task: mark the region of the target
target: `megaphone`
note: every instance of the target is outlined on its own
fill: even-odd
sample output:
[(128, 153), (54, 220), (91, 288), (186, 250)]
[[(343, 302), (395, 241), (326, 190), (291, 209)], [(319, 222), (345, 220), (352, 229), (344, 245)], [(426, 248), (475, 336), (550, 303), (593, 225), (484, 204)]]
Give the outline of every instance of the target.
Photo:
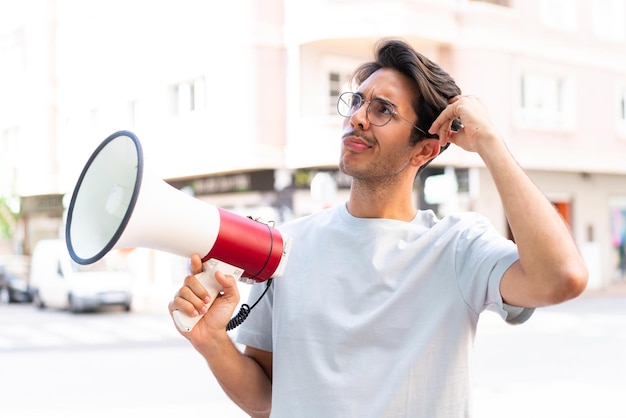
[[(72, 259), (79, 264), (92, 264), (114, 249), (143, 247), (188, 257), (198, 253), (202, 258), (204, 271), (196, 276), (209, 292), (212, 302), (222, 289), (215, 279), (216, 271), (253, 283), (262, 282), (282, 275), (289, 252), (291, 237), (282, 234), (270, 224), (244, 217), (212, 205), (180, 191), (158, 178), (145, 176), (142, 147), (137, 137), (131, 131), (118, 131), (106, 138), (93, 153), (81, 173), (72, 195), (67, 213), (65, 233), (67, 246)], [(191, 330), (202, 316), (191, 317), (175, 310), (173, 317), (178, 328), (186, 333)]]

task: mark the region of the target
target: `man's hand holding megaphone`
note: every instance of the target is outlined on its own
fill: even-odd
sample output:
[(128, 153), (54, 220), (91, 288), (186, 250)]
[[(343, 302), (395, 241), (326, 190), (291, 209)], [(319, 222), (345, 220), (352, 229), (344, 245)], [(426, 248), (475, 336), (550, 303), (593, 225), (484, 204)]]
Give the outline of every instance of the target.
[(220, 271), (215, 272), (214, 276), (218, 285), (222, 287), (222, 291), (215, 297), (211, 296), (209, 291), (196, 276), (203, 272), (203, 264), (199, 255), (192, 255), (190, 269), (191, 274), (185, 278), (182, 286), (175, 295), (174, 299), (169, 304), (170, 314), (176, 324), (175, 312), (180, 312), (194, 319), (202, 314), (204, 318), (189, 332), (183, 331), (178, 327), (180, 333), (184, 336), (199, 350), (199, 345), (214, 340), (216, 336), (224, 332), (240, 300), (240, 296), (235, 277), (227, 275)]

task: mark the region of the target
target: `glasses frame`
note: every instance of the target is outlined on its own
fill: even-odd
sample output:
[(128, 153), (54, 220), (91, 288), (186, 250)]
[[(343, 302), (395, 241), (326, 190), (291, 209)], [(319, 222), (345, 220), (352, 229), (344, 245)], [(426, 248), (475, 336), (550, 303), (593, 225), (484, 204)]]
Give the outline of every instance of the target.
[[(379, 98), (374, 98), (370, 100), (364, 99), (362, 95), (358, 93), (348, 91), (343, 93), (338, 97), (337, 106), (337, 111), (339, 115), (346, 118), (350, 118), (366, 103), (368, 103), (366, 110), (366, 119), (371, 125), (379, 127), (387, 125), (392, 119), (395, 116), (408, 123), (428, 138), (436, 137), (436, 136), (429, 134), (419, 127), (398, 113), (394, 104), (386, 100)], [(371, 121), (369, 117), (370, 110), (372, 102), (381, 102), (390, 107), (392, 110), (387, 121), (381, 124), (377, 124)], [(351, 114), (347, 115), (342, 114), (340, 110), (340, 104), (343, 103), (347, 104), (347, 100), (342, 99), (347, 96), (351, 102), (354, 96), (358, 96), (362, 102), (359, 105)]]

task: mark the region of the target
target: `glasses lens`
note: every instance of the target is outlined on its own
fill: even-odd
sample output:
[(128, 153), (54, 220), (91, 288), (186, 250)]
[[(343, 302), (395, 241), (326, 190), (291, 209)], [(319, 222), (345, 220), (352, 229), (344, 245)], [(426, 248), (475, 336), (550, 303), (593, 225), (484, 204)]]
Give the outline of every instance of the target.
[(373, 99), (370, 104), (368, 116), (370, 123), (376, 126), (382, 126), (388, 123), (395, 112), (392, 104), (380, 99)]
[(342, 116), (346, 117), (350, 117), (360, 107), (361, 103), (361, 98), (359, 95), (349, 92), (347, 92), (340, 95), (337, 105), (338, 113)]

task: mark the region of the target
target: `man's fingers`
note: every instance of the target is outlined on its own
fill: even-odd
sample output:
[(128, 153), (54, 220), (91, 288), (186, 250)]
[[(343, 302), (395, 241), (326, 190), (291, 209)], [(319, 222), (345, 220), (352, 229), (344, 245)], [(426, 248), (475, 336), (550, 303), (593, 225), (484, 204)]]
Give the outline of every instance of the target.
[[(181, 287), (175, 297), (174, 302), (177, 305), (184, 305), (189, 304), (200, 312), (205, 311), (203, 308), (212, 301), (211, 300), (209, 293), (195, 277), (191, 276), (190, 277), (196, 280), (193, 283), (194, 288), (187, 285)], [(183, 301), (187, 303), (179, 302)]]
[(221, 271), (217, 271), (215, 275), (216, 280), (222, 287), (224, 296), (233, 298), (239, 299), (239, 291), (237, 285), (237, 280), (231, 275), (224, 275)]
[(441, 139), (442, 134), (447, 134), (451, 127), (452, 123), (460, 116), (455, 112), (457, 111), (455, 101), (447, 106), (439, 115), (435, 120), (428, 131), (431, 135), (432, 134), (438, 133)]
[(202, 272), (203, 268), (202, 261), (199, 255), (194, 255), (191, 257), (190, 268), (190, 272), (193, 274), (198, 274)]
[(192, 303), (180, 296), (175, 296), (173, 300), (169, 304), (169, 310), (171, 314), (175, 311), (179, 311), (191, 317), (195, 317), (206, 312), (206, 305), (200, 305), (200, 307), (195, 307)]
[(185, 295), (181, 295), (181, 292), (187, 293), (187, 289), (191, 291), (194, 296), (207, 303), (210, 301), (210, 295), (208, 291), (202, 284), (199, 279), (195, 276), (187, 276), (184, 281), (184, 285), (179, 292), (179, 295), (183, 296)]

